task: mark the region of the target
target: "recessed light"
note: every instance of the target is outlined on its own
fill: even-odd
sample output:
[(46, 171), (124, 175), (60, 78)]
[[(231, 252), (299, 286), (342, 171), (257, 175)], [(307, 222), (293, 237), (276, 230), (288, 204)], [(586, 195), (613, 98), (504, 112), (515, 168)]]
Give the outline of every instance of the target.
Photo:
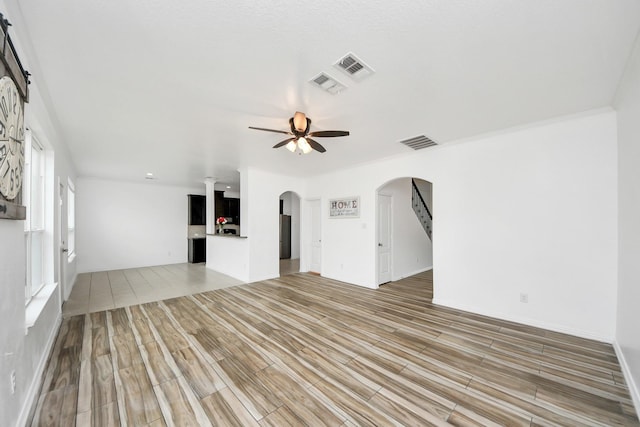
[(230, 189), (232, 187), (230, 186), (226, 186), (226, 189)]
[(146, 174), (147, 177), (152, 177), (153, 175), (153, 173), (149, 172), (147, 173)]

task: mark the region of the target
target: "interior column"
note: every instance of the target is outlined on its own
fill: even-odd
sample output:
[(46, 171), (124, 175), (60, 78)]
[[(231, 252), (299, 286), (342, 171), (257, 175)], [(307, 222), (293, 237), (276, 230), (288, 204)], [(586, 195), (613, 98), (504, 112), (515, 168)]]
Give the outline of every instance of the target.
[(206, 188), (206, 200), (205, 204), (206, 208), (206, 234), (215, 234), (215, 198), (214, 187), (216, 182), (213, 178), (207, 177), (204, 181)]

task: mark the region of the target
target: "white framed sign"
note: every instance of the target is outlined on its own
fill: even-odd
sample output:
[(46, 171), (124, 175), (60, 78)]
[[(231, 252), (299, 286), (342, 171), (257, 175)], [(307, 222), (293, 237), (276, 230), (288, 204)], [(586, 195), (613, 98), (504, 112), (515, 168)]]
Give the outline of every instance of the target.
[(329, 218), (358, 218), (360, 210), (360, 202), (359, 197), (347, 197), (349, 198), (331, 199), (329, 201)]

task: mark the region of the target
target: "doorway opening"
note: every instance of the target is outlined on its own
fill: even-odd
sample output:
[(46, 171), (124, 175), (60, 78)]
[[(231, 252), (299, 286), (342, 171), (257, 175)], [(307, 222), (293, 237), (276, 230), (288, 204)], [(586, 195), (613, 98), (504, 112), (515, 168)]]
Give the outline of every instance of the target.
[(279, 272), (280, 276), (296, 273), (300, 271), (300, 198), (295, 192), (287, 191), (280, 195), (279, 200)]
[(396, 282), (412, 278), (414, 282), (424, 282), (431, 295), (433, 291), (432, 271), (433, 267), (433, 187), (432, 183), (418, 178), (404, 177), (389, 181), (378, 188), (377, 193), (376, 219), (377, 223), (376, 244), (377, 285), (382, 285), (391, 282)]

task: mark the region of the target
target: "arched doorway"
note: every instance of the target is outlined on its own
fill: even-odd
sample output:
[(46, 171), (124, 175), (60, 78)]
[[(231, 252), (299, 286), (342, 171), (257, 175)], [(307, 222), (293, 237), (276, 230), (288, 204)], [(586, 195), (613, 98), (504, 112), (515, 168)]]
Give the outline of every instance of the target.
[(280, 195), (279, 200), (279, 250), (280, 266), (279, 268), (280, 276), (296, 273), (300, 271), (300, 198), (295, 192), (287, 191)]
[(430, 182), (417, 178), (404, 177), (389, 181), (378, 188), (376, 200), (377, 242), (377, 281), (378, 285), (418, 275), (424, 276), (432, 287), (432, 273), (422, 274), (433, 270), (433, 245), (432, 241), (433, 217), (433, 187)]

